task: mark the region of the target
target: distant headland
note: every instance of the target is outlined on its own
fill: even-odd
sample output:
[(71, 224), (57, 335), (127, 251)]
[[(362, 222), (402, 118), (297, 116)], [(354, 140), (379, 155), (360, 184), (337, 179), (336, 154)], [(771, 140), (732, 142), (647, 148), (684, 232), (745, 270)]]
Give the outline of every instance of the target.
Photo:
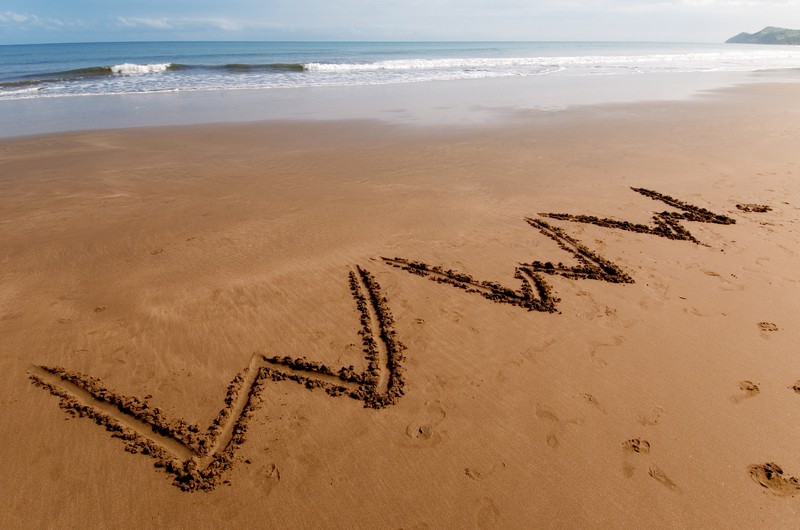
[(772, 44), (783, 45), (800, 45), (800, 30), (789, 29), (773, 27), (766, 27), (760, 31), (752, 34), (743, 32), (727, 40), (726, 43)]

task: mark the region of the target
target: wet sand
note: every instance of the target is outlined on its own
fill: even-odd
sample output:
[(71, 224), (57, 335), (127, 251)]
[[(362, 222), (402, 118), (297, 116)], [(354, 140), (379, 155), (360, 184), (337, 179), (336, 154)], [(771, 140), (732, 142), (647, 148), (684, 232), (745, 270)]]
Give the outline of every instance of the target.
[(798, 512), (800, 373), (797, 356), (800, 195), (796, 149), (800, 135), (800, 85), (784, 83), (727, 89), (693, 101), (577, 107), (563, 112), (521, 112), (511, 122), (440, 128), (362, 121), (261, 123), (85, 132), (4, 140), (0, 145), (0, 396), (3, 500), (0, 516), (7, 527), (199, 527), (441, 528), (793, 526)]

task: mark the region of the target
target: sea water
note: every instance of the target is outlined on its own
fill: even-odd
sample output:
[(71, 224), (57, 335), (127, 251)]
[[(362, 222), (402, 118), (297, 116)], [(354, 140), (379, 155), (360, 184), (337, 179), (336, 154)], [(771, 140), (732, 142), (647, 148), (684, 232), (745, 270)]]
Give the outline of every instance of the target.
[[(677, 93), (733, 76), (769, 72), (793, 76), (800, 70), (800, 47), (718, 44), (549, 42), (529, 43), (371, 43), (279, 42), (149, 42), (23, 45), (0, 46), (0, 136), (86, 128), (212, 121), (329, 117), (382, 118), (390, 109), (397, 115), (409, 110), (384, 100), (395, 94), (405, 106), (411, 96), (418, 101), (422, 92), (439, 93), (445, 102), (458, 99), (467, 107), (553, 108), (571, 104), (572, 100), (555, 95), (588, 92), (584, 96), (608, 93), (612, 102), (618, 99), (620, 85), (647, 85), (635, 90), (636, 99), (664, 98), (664, 87), (678, 88)], [(355, 105), (372, 95), (385, 98), (381, 105)], [(442, 101), (431, 101), (430, 108), (443, 108)], [(379, 91), (368, 91), (367, 87), (385, 87)], [(502, 93), (516, 93), (505, 101)], [(538, 99), (530, 94), (531, 89), (542, 96)], [(487, 85), (493, 79), (504, 83)], [(340, 109), (355, 111), (352, 116)]]

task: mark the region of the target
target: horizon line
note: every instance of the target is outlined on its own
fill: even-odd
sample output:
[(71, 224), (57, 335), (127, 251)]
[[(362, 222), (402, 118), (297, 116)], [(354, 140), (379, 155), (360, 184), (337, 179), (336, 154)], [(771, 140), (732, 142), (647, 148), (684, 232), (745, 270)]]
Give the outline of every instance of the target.
[(215, 39), (209, 40), (177, 39), (175, 40), (123, 40), (107, 41), (103, 40), (91, 41), (62, 41), (18, 43), (0, 43), (0, 46), (68, 45), (91, 44), (123, 44), (162, 43), (292, 43), (296, 44), (311, 43), (366, 44), (432, 44), (493, 43), (524, 44), (541, 43), (563, 43), (567, 44), (588, 43), (650, 44), (727, 44), (723, 41), (651, 40), (617, 40), (607, 39), (585, 40), (499, 40), (342, 40), (334, 39), (262, 40), (252, 39), (230, 40)]

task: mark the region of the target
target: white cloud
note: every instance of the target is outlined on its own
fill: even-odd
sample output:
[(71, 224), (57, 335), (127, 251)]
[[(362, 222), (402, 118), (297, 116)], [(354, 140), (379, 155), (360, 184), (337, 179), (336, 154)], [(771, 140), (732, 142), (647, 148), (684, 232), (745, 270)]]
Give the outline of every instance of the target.
[(128, 28), (143, 28), (161, 30), (183, 30), (216, 29), (226, 31), (239, 31), (246, 29), (246, 25), (229, 19), (219, 18), (170, 18), (162, 17), (158, 18), (138, 17), (129, 17), (119, 16), (115, 18), (119, 25)]
[(157, 29), (172, 29), (173, 25), (165, 18), (126, 17), (117, 17), (118, 22), (123, 26), (131, 28), (142, 27)]
[[(800, 27), (800, 0), (266, 0), (228, 0), (222, 5), (185, 9), (189, 0), (156, 1), (152, 0), (129, 0), (123, 4), (111, 2), (49, 2), (51, 6), (32, 15), (31, 0), (0, 0), (0, 42), (45, 41), (59, 42), (125, 39), (213, 40), (218, 39), (274, 39), (337, 40), (344, 39), (385, 40), (411, 39), (430, 40), (642, 40), (720, 41), (743, 30), (751, 31), (767, 25)], [(79, 9), (82, 3), (92, 4), (92, 9)]]
[(27, 21), (27, 16), (11, 12), (6, 12), (4, 13), (0, 13), (0, 22), (16, 22), (18, 23)]
[(0, 13), (0, 23), (10, 23), (23, 24), (33, 20), (38, 17), (33, 17), (29, 15), (22, 14), (9, 11), (5, 11), (7, 12)]
[(212, 22), (219, 28), (226, 31), (239, 31), (244, 29), (242, 25), (236, 22), (228, 20), (220, 19), (222, 20), (217, 20)]
[(64, 26), (69, 24), (58, 18), (45, 17), (46, 18), (31, 14), (27, 14), (10, 11), (0, 12), (0, 24), (6, 28), (17, 29), (27, 31), (31, 29), (50, 29)]
[(219, 29), (226, 31), (241, 31), (248, 28), (251, 24), (244, 24), (240, 22), (224, 18), (198, 18), (196, 19), (182, 19), (181, 22), (182, 26), (187, 28), (198, 29), (206, 28)]

